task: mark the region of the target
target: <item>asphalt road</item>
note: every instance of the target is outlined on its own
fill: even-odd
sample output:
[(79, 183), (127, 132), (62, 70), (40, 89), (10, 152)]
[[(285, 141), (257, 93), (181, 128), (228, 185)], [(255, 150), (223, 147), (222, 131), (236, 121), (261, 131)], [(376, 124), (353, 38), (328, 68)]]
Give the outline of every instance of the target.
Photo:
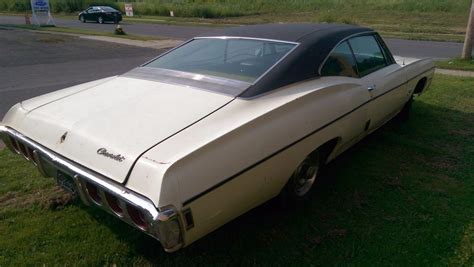
[[(462, 51), (462, 43), (418, 41), (386, 38), (386, 41), (391, 50), (395, 55), (407, 57), (422, 58), (428, 57), (435, 58), (450, 58), (459, 56)], [(124, 22), (122, 25), (126, 32), (135, 35), (144, 35), (157, 36), (175, 39), (188, 39), (216, 29), (214, 27), (186, 26), (159, 24), (132, 23)], [(98, 31), (113, 32), (115, 24), (100, 24), (91, 22), (85, 23), (72, 19), (62, 19), (56, 18), (55, 20), (58, 26), (87, 29)], [(16, 16), (0, 16), (0, 24), (24, 24), (24, 18)]]
[(71, 36), (55, 35), (17, 30), (8, 30), (0, 28), (0, 120), (11, 106), (20, 101), (60, 89), (105, 77), (121, 74), (145, 62), (161, 53), (159, 50), (81, 39)]

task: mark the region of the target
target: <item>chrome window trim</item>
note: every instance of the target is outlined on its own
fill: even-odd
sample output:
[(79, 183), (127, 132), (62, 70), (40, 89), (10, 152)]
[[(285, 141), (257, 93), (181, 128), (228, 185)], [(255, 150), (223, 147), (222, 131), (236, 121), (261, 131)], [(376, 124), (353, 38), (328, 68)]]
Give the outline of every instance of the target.
[(296, 42), (280, 40), (275, 39), (257, 38), (252, 37), (234, 36), (202, 36), (193, 38), (194, 39), (237, 39), (253, 40), (264, 41), (292, 44), (297, 45), (301, 43)]
[[(296, 42), (287, 41), (271, 39), (259, 38), (246, 37), (234, 36), (207, 36), (209, 37), (203, 36), (205, 37), (195, 37), (186, 41), (178, 46), (177, 46), (154, 58), (139, 66), (140, 67), (147, 67), (146, 65), (175, 50), (186, 44), (187, 44), (195, 40), (202, 39), (238, 39), (255, 40), (272, 42), (292, 44), (294, 45), (290, 50), (271, 66), (262, 74), (258, 77), (251, 83), (247, 83), (251, 86), (256, 84), (276, 66), (282, 61), (298, 47), (299, 47), (300, 43)], [(208, 78), (221, 79), (243, 82), (239, 80), (231, 79), (227, 78), (200, 74), (196, 73), (191, 73), (197, 75), (201, 75)], [(155, 68), (158, 69), (165, 69), (163, 68)], [(186, 72), (189, 73), (191, 72)]]

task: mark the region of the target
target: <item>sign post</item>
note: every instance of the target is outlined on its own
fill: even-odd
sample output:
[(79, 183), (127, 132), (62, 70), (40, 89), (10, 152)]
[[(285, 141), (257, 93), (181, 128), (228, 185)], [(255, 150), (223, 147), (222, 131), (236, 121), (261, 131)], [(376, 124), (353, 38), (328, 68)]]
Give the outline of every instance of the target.
[(131, 3), (125, 3), (125, 10), (126, 16), (134, 17), (133, 16), (133, 7)]
[(51, 26), (55, 26), (55, 23), (51, 14), (49, 6), (49, 0), (31, 0), (31, 5), (33, 22), (38, 26), (46, 25)]
[(466, 32), (463, 50), (462, 55), (462, 59), (471, 59), (472, 57), (473, 40), (474, 36), (474, 1), (471, 1), (471, 5), (470, 14), (467, 27)]

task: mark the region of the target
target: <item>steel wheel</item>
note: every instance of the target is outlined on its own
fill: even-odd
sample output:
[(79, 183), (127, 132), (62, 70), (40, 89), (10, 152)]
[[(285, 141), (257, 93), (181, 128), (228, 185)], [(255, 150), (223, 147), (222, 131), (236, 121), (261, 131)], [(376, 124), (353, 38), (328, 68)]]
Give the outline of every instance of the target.
[(295, 183), (294, 188), (294, 194), (301, 197), (305, 195), (309, 192), (313, 185), (316, 179), (318, 170), (319, 168), (319, 164), (315, 162), (311, 159), (305, 159), (302, 164), (298, 167), (294, 174), (293, 182)]
[(101, 15), (98, 19), (98, 23), (103, 24), (104, 22), (103, 16), (102, 18)]

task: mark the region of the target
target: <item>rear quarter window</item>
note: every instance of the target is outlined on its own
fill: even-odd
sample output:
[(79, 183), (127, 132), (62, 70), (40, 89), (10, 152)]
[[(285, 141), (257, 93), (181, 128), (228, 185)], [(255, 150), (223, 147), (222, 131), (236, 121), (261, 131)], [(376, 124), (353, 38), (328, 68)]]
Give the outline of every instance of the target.
[(358, 77), (356, 63), (353, 56), (352, 52), (347, 42), (345, 41), (337, 46), (331, 53), (324, 64), (321, 70), (321, 76), (337, 76), (354, 77)]
[(349, 40), (351, 46), (356, 60), (358, 70), (360, 75), (364, 76), (376, 71), (386, 66), (387, 65), (386, 60), (377, 40), (371, 35), (355, 37)]

